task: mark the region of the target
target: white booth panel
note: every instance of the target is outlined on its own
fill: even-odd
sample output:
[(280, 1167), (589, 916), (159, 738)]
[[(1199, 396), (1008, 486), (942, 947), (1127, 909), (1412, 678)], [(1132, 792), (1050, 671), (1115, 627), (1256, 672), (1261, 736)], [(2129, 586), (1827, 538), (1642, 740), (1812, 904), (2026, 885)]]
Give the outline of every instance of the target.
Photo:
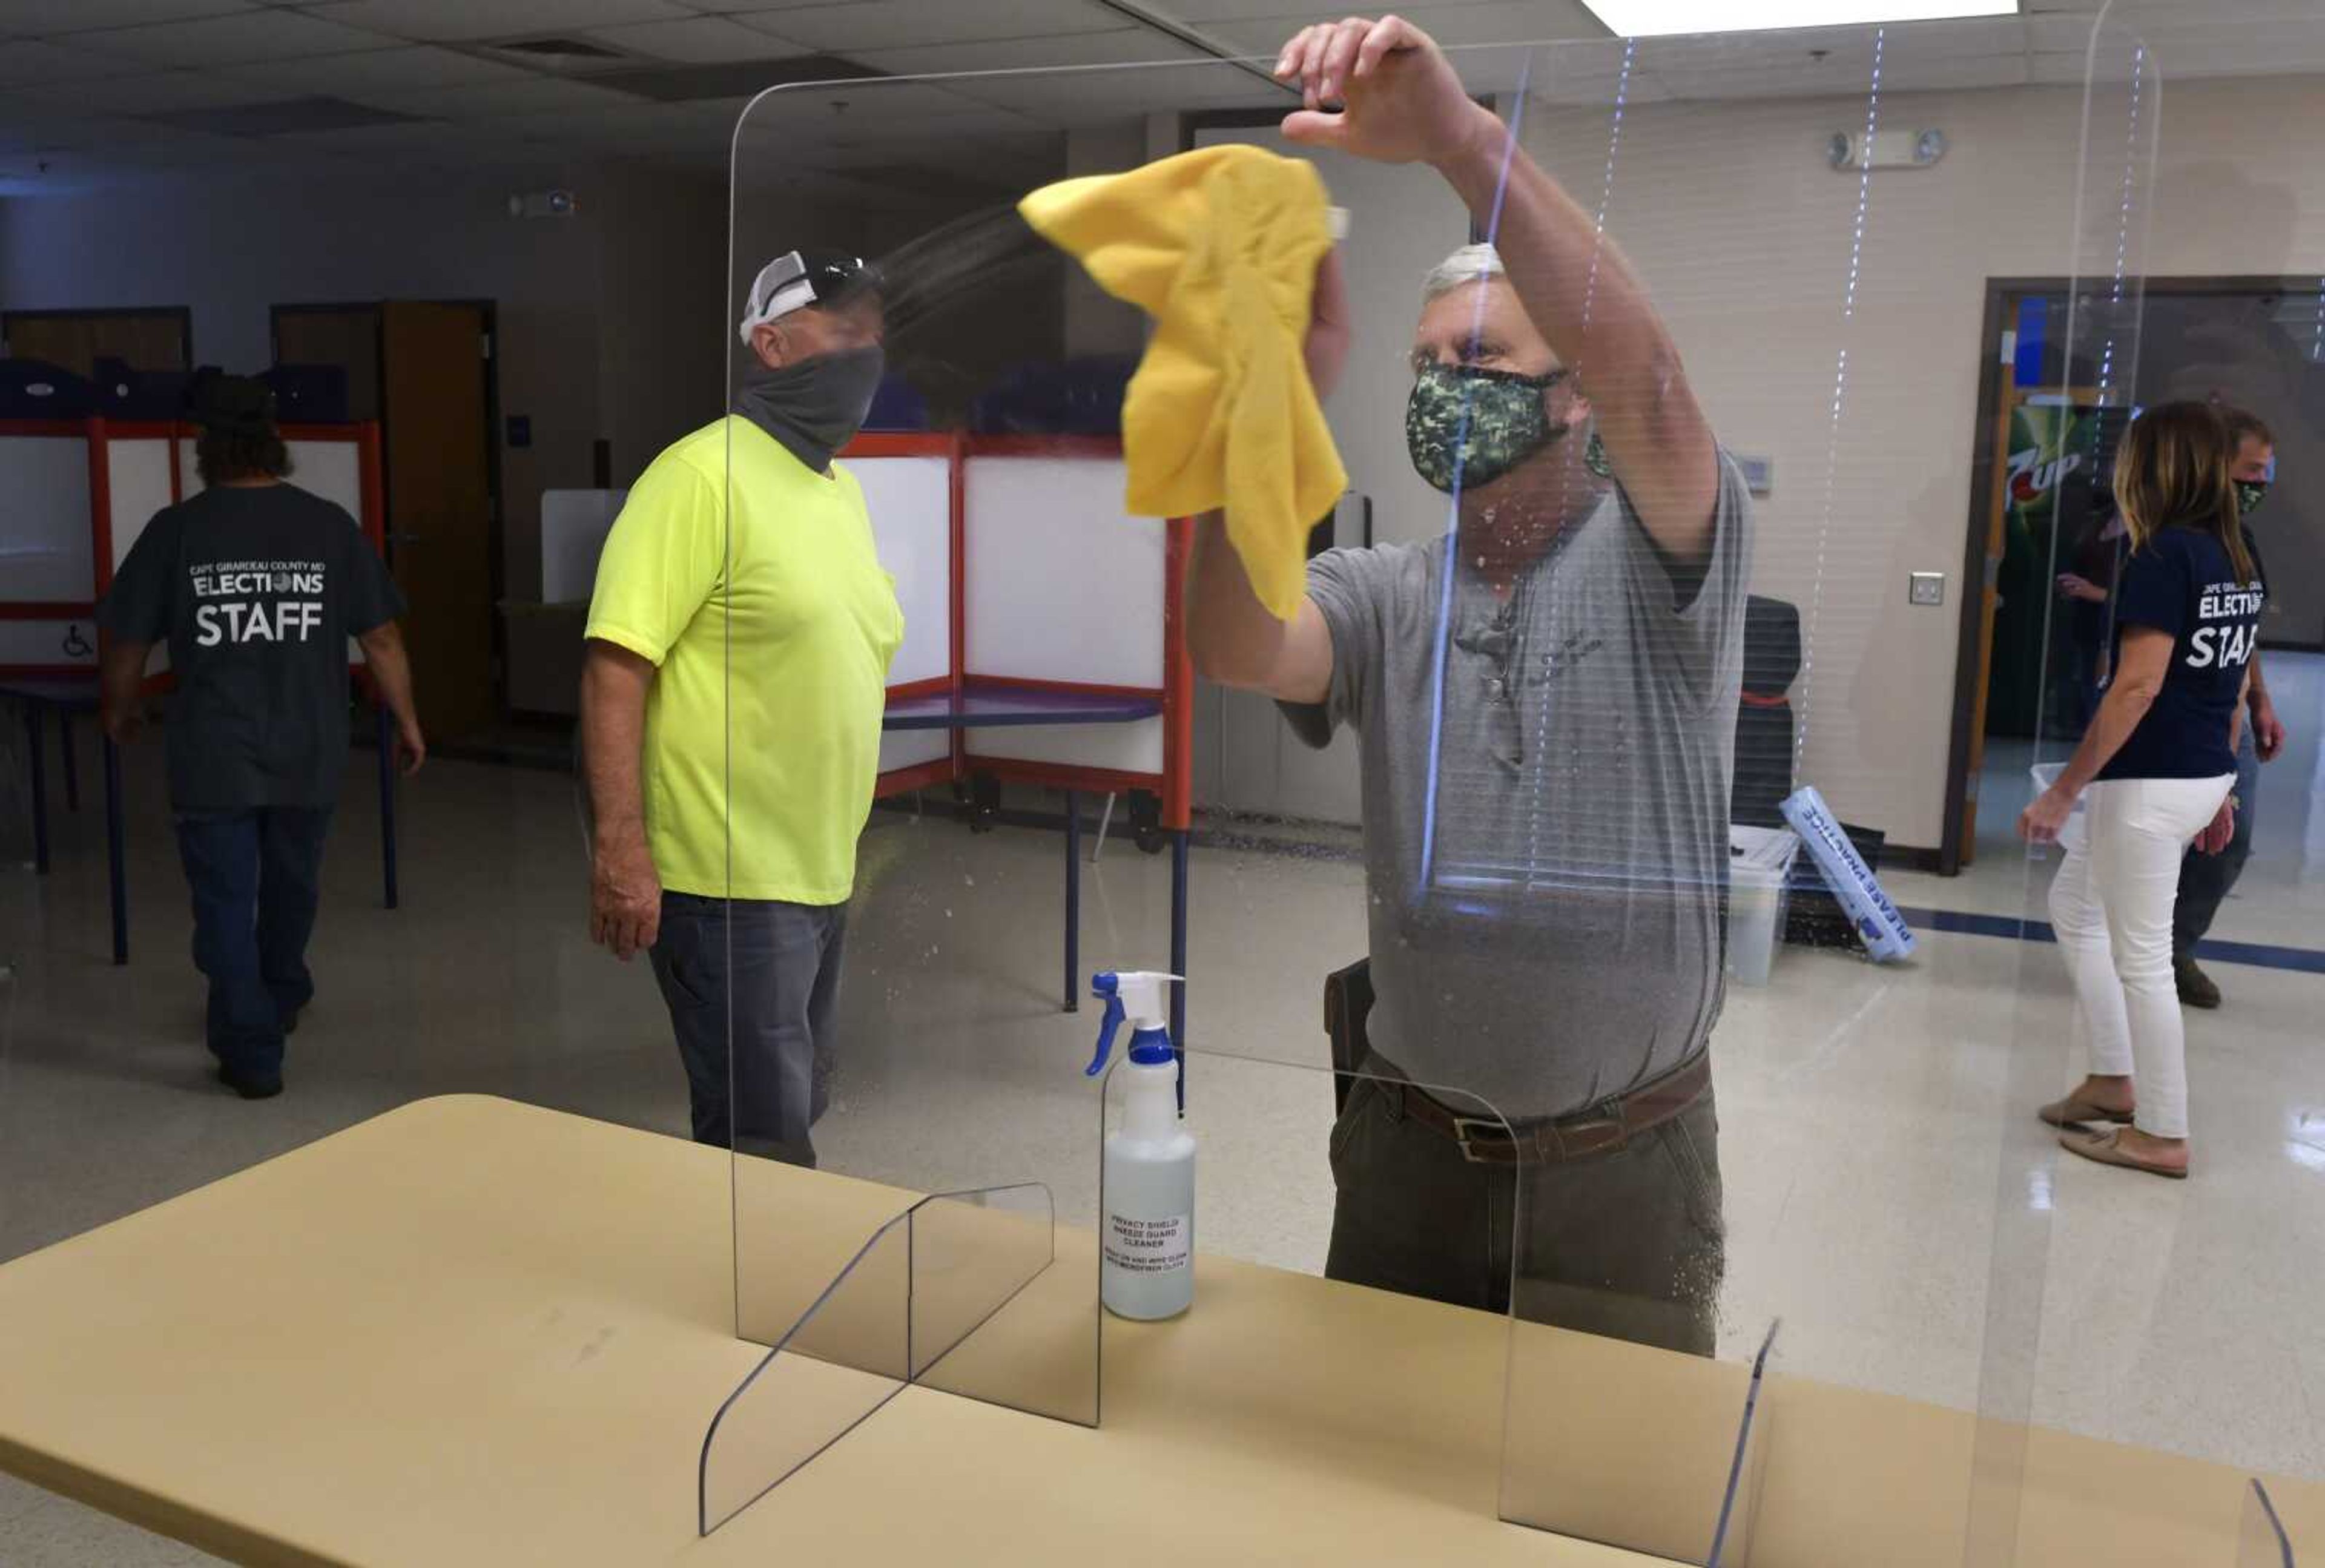
[(541, 502), (542, 602), (545, 604), (585, 604), (593, 598), (595, 576), (606, 540), (626, 499), (627, 489), (544, 489)]
[[(285, 442), (292, 466), (290, 482), (338, 505), (361, 523), (363, 513), (360, 444), (352, 440), (338, 441), (292, 440)], [(181, 482), (187, 496), (202, 488), (196, 469), (196, 441), (189, 436), (181, 440)]]
[(941, 729), (897, 730), (884, 734), (879, 748), (878, 770), (884, 774), (925, 763), (949, 758), (950, 751), (950, 732)]
[(86, 602), (93, 597), (95, 586), (88, 441), (80, 436), (0, 436), (0, 496), (5, 508), (6, 571), (0, 572), (0, 598), (14, 602)]
[(976, 456), (968, 459), (965, 481), (966, 663), (968, 674), (1159, 689), (1164, 684), (1164, 608), (1167, 566), (1167, 526), (1161, 519), (1134, 518), (1124, 510), (1125, 469), (1119, 459)]
[(1134, 773), (1160, 775), (1163, 770), (1164, 738), (1163, 720), (1160, 717), (1129, 724), (1007, 727), (968, 730), (966, 749), (973, 756), (1090, 767)]
[(886, 679), (895, 686), (950, 675), (951, 488), (949, 459), (940, 456), (848, 458), (844, 463), (862, 488), (882, 566), (894, 578), (905, 635)]
[(107, 443), (111, 566), (116, 571), (155, 514), (173, 504), (170, 469), (170, 437), (109, 438)]
[(316, 495), (338, 504), (360, 522), (364, 519), (360, 447), (352, 441), (292, 441), (286, 443), (292, 466), (292, 481)]
[(0, 666), (44, 666), (70, 665), (96, 668), (97, 630), (93, 617), (29, 620), (0, 619)]

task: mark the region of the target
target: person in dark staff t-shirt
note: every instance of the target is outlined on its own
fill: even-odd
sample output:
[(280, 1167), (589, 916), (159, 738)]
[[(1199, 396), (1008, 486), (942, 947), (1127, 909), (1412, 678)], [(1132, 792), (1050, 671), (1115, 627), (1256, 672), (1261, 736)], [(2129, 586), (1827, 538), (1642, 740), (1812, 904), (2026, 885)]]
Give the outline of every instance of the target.
[[(2117, 463), (2114, 493), (2133, 543), (2119, 580), (2113, 671), (2097, 717), (2058, 778), (2021, 813), (2019, 832), (2032, 843), (2061, 842), (2066, 851), (2048, 896), (2058, 948), (2072, 982), (2091, 1071), (2071, 1093), (2038, 1109), (2070, 1152), (2096, 1162), (2179, 1179), (2190, 1174), (2190, 1131), (2184, 1032), (2172, 966), (2172, 933), (2183, 854), (2192, 843), (2217, 853), (2230, 832), (2231, 795), (2266, 589), (2240, 525), (2242, 506), (2232, 474), (2235, 448), (2222, 417), (2207, 404), (2178, 401), (2148, 409), (2129, 426)], [(2079, 802), (2085, 820), (2070, 826)]]
[(291, 467), (268, 388), (248, 377), (211, 376), (197, 384), (192, 401), (201, 492), (155, 515), (132, 547), (100, 608), (104, 722), (111, 738), (126, 743), (142, 728), (141, 683), (153, 646), (166, 642), (176, 688), (167, 723), (169, 790), (181, 855), (193, 897), (196, 964), (209, 982), (206, 1035), (222, 1081), (249, 1099), (280, 1093), (284, 1038), (314, 993), (304, 954), (317, 913), (321, 857), (349, 746), (347, 638), (357, 637), (397, 728), (403, 771), (417, 772), (426, 750), (412, 700), (409, 663), (395, 620), (406, 605), (378, 555), (344, 509), (284, 480)]

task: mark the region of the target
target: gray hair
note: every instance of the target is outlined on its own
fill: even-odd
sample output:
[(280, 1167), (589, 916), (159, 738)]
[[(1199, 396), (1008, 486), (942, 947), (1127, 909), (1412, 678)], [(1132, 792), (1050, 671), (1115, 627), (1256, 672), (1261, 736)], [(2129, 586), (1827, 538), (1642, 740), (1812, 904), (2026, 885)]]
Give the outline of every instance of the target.
[(1465, 244), (1429, 271), (1423, 284), (1423, 307), (1468, 283), (1505, 276), (1505, 270), (1496, 248), (1491, 244)]

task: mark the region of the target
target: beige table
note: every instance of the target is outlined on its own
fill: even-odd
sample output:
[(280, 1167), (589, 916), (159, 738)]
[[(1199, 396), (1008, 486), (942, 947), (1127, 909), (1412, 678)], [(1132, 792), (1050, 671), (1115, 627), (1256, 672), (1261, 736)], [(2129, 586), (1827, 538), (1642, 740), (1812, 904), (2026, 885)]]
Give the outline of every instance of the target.
[[(1248, 1266), (1206, 1260), (1195, 1312), (1176, 1324), (1107, 1326), (1105, 1426), (1097, 1432), (912, 1387), (712, 1537), (695, 1535), (696, 1457), (708, 1418), (762, 1352), (733, 1338), (727, 1161), (693, 1145), (497, 1100), (459, 1097), (421, 1102), (0, 1269), (0, 1469), (230, 1557), (262, 1563), (1369, 1563), (1607, 1564), (1643, 1558), (1499, 1523), (1494, 1516), (1506, 1326), (1493, 1318)], [(1755, 1565), (1959, 1565), (1972, 1418), (1899, 1399), (1788, 1381), (1779, 1385)], [(2040, 1431), (2030, 1438), (2022, 1562), (2230, 1566), (2241, 1478), (2218, 1468)], [(1560, 1335), (1542, 1350), (1567, 1369), (1579, 1455), (1695, 1394), (1651, 1354)], [(903, 1206), (902, 1195), (828, 1175), (796, 1173), (800, 1208), (834, 1235)], [(2285, 1483), (2277, 1498), (2298, 1538), (2325, 1530), (2320, 1489)]]

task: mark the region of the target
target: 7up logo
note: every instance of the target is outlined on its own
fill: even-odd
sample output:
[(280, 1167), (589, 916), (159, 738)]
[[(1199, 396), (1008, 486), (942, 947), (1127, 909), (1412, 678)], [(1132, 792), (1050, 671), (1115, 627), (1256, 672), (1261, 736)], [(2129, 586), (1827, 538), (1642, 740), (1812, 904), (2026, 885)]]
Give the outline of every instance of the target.
[(2083, 460), (2081, 454), (2070, 453), (2042, 460), (2042, 450), (2038, 448), (2029, 448), (2011, 454), (2006, 466), (2008, 492), (2013, 501), (2022, 506), (2029, 505), (2052, 493), (2068, 475), (2079, 469)]

